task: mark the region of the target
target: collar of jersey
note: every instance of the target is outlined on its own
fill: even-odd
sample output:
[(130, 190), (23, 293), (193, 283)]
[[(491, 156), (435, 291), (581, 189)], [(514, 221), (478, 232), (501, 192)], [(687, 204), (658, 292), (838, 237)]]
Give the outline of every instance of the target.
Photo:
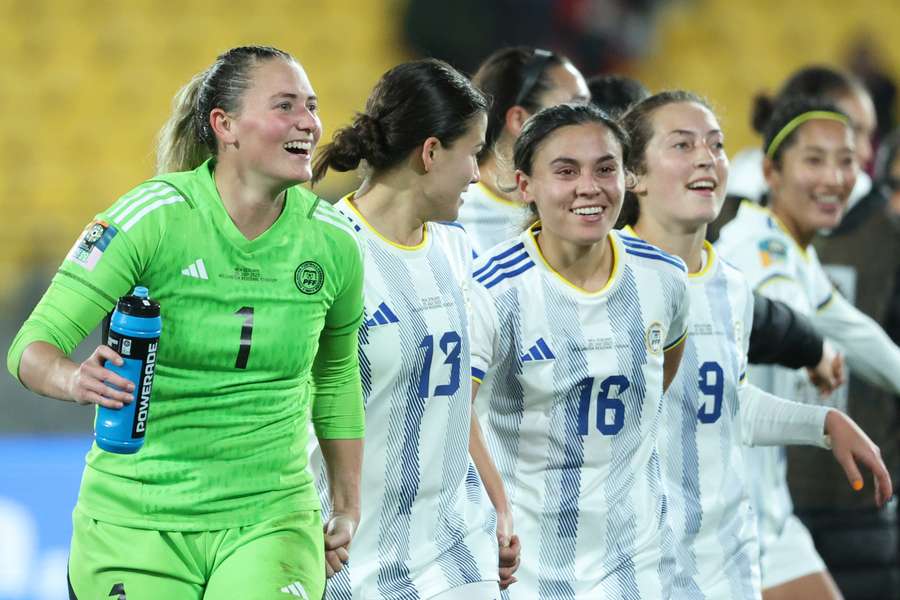
[[(688, 273), (688, 279), (699, 279), (703, 278), (713, 271), (713, 267), (717, 260), (717, 255), (711, 243), (707, 240), (703, 240), (703, 249), (706, 253), (705, 257), (706, 259), (700, 270), (694, 273)], [(631, 225), (626, 225), (621, 229), (626, 234), (639, 239), (644, 239), (638, 235)]]
[(232, 220), (226, 209), (216, 186), (214, 176), (215, 160), (211, 157), (196, 170), (200, 175), (197, 179), (206, 201), (214, 215), (215, 221), (219, 223), (223, 233), (230, 242), (243, 250), (252, 250), (267, 244), (290, 219), (286, 216), (290, 208), (299, 200), (293, 196), (298, 192), (293, 186), (286, 190), (283, 208), (281, 213), (267, 230), (252, 240), (247, 239)]
[(342, 199), (349, 209), (364, 227), (379, 239), (392, 247), (408, 252), (413, 251), (418, 251), (426, 248), (428, 240), (428, 223), (423, 224), (423, 239), (419, 244), (413, 245), (406, 245), (400, 244), (389, 239), (376, 230), (365, 218), (354, 204), (355, 192), (351, 192)]
[(801, 246), (793, 236), (781, 220), (767, 207), (761, 206), (750, 200), (745, 200), (742, 204), (753, 210), (760, 212), (770, 218), (777, 227), (788, 239), (793, 246), (797, 249), (804, 261), (808, 261), (809, 257), (806, 249)]
[(605, 285), (598, 291), (592, 292), (578, 286), (571, 282), (554, 269), (544, 257), (537, 240), (537, 235), (542, 228), (540, 219), (527, 229), (524, 235), (532, 253), (537, 257), (549, 273), (568, 288), (576, 291), (583, 296), (598, 297), (608, 293), (618, 281), (618, 275), (621, 268), (621, 253), (620, 242), (612, 232), (607, 235), (612, 251), (612, 266), (609, 279)]
[(522, 208), (525, 206), (518, 202), (507, 200), (496, 193), (483, 183), (480, 181), (475, 184), (488, 199), (506, 206)]

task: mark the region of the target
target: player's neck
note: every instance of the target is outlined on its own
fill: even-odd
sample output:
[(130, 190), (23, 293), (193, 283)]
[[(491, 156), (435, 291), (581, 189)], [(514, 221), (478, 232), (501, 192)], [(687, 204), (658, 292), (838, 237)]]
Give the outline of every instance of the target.
[(216, 168), (214, 175), (215, 183), (224, 207), (235, 226), (249, 241), (258, 237), (271, 227), (278, 218), (284, 207), (285, 192), (283, 186), (275, 187), (263, 186), (233, 169)]
[(611, 277), (613, 266), (613, 254), (609, 234), (600, 242), (590, 245), (581, 245), (570, 242), (547, 232), (543, 231), (537, 235), (537, 243), (544, 258), (551, 268), (570, 283), (588, 292), (594, 292), (602, 290), (606, 285)]
[(479, 166), (480, 176), (480, 183), (495, 195), (510, 202), (520, 202), (521, 200), (516, 189), (510, 192), (504, 191), (500, 188), (507, 188), (514, 187), (516, 182), (514, 171), (502, 168), (505, 161), (499, 161), (495, 153), (491, 153)]
[(421, 204), (422, 200), (419, 193), (414, 189), (389, 178), (374, 180), (367, 178), (353, 197), (352, 201), (357, 210), (378, 234), (396, 244), (404, 246), (416, 246), (424, 240), (424, 220), (414, 209)]
[(651, 216), (642, 214), (640, 219), (633, 227), (634, 231), (642, 239), (658, 247), (668, 253), (679, 257), (686, 263), (689, 273), (695, 273), (702, 270), (703, 264), (704, 243), (706, 232), (705, 224), (697, 229), (677, 224), (662, 223)]
[(773, 196), (770, 196), (770, 209), (782, 225), (801, 248), (807, 248), (812, 242), (816, 234), (815, 230), (809, 231), (805, 231), (787, 211), (781, 210), (781, 203)]

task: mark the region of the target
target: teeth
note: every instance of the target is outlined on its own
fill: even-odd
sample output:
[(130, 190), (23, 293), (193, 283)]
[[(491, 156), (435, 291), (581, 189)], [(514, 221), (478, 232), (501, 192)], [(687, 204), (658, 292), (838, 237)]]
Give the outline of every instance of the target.
[(816, 198), (817, 202), (825, 204), (836, 204), (840, 203), (840, 199), (836, 196), (818, 196)]
[(284, 148), (290, 150), (294, 150), (309, 151), (311, 144), (310, 142), (300, 141), (292, 141), (284, 144)]
[(580, 208), (572, 209), (571, 213), (572, 212), (579, 215), (594, 215), (602, 213), (604, 209), (598, 206), (592, 207), (584, 207)]
[(699, 181), (688, 185), (688, 189), (711, 189), (709, 190), (715, 189), (716, 186), (714, 182), (708, 181)]

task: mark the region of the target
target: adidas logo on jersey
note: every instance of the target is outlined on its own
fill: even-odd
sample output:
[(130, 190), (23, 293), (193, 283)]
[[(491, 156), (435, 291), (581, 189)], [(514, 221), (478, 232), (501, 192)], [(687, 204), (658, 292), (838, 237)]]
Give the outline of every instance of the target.
[(520, 357), (522, 362), (551, 360), (556, 358), (543, 338), (539, 338), (536, 342), (525, 354)]
[(208, 275), (204, 264), (203, 259), (198, 259), (182, 270), (181, 273), (189, 277), (196, 278), (204, 280), (208, 280)]
[(290, 594), (290, 595), (301, 598), (305, 600), (309, 600), (309, 596), (307, 594), (303, 585), (299, 582), (295, 582), (291, 584), (280, 589), (282, 593)]
[(398, 323), (399, 319), (383, 301), (378, 307), (372, 317), (365, 321), (365, 325), (370, 328), (391, 323)]

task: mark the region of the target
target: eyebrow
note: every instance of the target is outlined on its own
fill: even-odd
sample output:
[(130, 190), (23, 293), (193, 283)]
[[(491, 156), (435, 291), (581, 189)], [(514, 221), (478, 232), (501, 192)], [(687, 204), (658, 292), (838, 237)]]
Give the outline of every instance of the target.
[[(279, 92), (271, 96), (271, 100), (285, 98), (293, 100), (297, 100), (301, 97), (298, 94), (290, 92)], [(306, 97), (306, 101), (313, 100), (317, 100), (317, 96), (311, 95)]]
[[(666, 135), (696, 135), (694, 131), (679, 129), (677, 129), (670, 132)], [(721, 135), (723, 134), (722, 130), (718, 129), (710, 129), (707, 133), (702, 135), (708, 136), (711, 135)]]
[[(567, 157), (560, 157), (551, 161), (551, 165), (562, 164), (566, 164), (577, 165), (581, 162), (573, 158)], [(615, 154), (610, 153), (601, 157), (593, 162), (606, 162), (617, 158)]]

